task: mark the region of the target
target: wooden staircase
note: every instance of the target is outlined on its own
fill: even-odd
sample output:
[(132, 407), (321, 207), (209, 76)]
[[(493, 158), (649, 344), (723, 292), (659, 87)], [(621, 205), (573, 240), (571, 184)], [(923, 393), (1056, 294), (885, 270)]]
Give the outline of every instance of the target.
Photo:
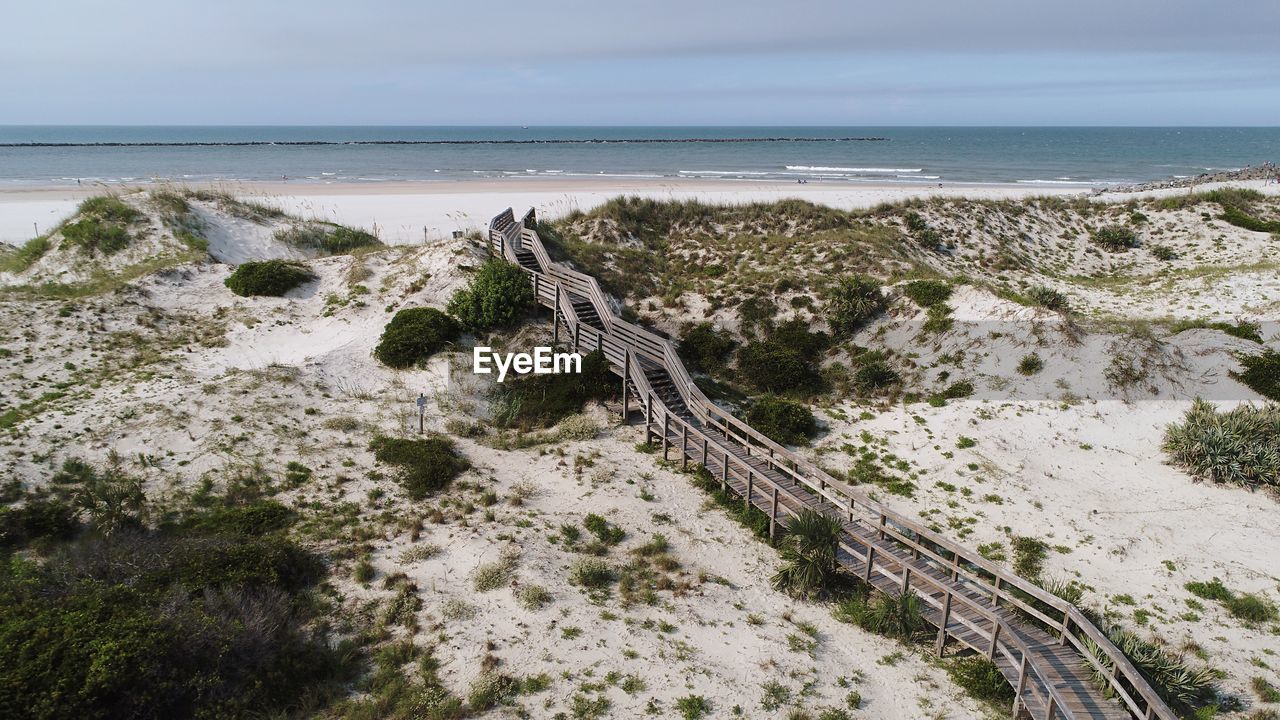
[[(553, 310), (557, 336), (564, 326), (576, 351), (601, 350), (624, 383), (624, 415), (633, 399), (644, 415), (646, 440), (660, 444), (664, 460), (674, 451), (682, 464), (701, 464), (722, 487), (769, 516), (771, 537), (785, 520), (808, 508), (840, 518), (843, 531), (837, 558), (848, 570), (886, 593), (916, 592), (925, 605), (924, 618), (937, 629), (936, 651), (941, 655), (950, 643), (990, 658), (1014, 690), (1013, 718), (1153, 718), (1176, 720), (1176, 716), (1118, 649), (1075, 607), (977, 554), (886, 508), (764, 436), (708, 400), (693, 383), (670, 341), (615, 317), (594, 279), (551, 261), (537, 235), (533, 210), (518, 223), (509, 209), (490, 222), (490, 240), (493, 250), (528, 271), (539, 303)], [(1099, 665), (1091, 650), (1105, 654), (1109, 666)], [(1097, 687), (1095, 675), (1107, 683), (1106, 691)]]

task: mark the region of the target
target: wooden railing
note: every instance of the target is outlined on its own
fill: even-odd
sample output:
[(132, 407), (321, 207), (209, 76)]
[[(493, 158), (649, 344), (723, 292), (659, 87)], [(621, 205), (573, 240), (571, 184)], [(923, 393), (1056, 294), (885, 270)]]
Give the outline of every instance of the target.
[[(552, 262), (535, 229), (537, 222), (532, 210), (518, 223), (509, 208), (490, 223), (490, 243), (494, 252), (515, 263), (517, 249), (531, 250), (543, 271), (530, 273), (539, 304), (555, 309), (557, 333), (563, 321), (575, 350), (600, 350), (626, 384), (630, 380), (643, 400), (647, 442), (658, 428), (664, 459), (675, 435), (680, 438), (681, 463), (695, 460), (707, 468), (718, 467), (722, 486), (732, 481), (745, 486), (744, 503), (768, 509), (771, 535), (782, 514), (795, 516), (805, 502), (792, 488), (801, 487), (865, 532), (845, 532), (840, 548), (863, 564), (867, 581), (875, 575), (899, 578), (903, 590), (920, 589), (922, 598), (938, 615), (938, 651), (948, 639), (948, 624), (957, 621), (984, 639), (988, 658), (1000, 656), (1020, 669), (1016, 683), (1015, 715), (1026, 691), (1048, 709), (1047, 717), (1077, 717), (1020, 633), (990, 608), (1010, 608), (1070, 646), (1091, 666), (1134, 718), (1178, 719), (1125, 655), (1078, 608), (1003, 567), (888, 508), (761, 433), (709, 400), (692, 380), (671, 341), (613, 315), (609, 301), (593, 277)], [(639, 368), (640, 355), (664, 367), (697, 423), (670, 411), (653, 390)], [(589, 299), (604, 325), (604, 331), (580, 321), (573, 309), (569, 293)], [(778, 483), (752, 465), (752, 459), (779, 473), (791, 484)], [(912, 562), (938, 574), (915, 572), (892, 551), (909, 552)], [(1094, 644), (1111, 665), (1101, 667), (1086, 642)]]

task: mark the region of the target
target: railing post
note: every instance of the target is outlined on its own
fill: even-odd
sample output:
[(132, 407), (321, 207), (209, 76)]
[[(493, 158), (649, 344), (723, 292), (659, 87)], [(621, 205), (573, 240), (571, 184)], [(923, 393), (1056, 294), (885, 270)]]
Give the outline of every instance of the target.
[(553, 346), (557, 346), (559, 342), (559, 327), (561, 311), (560, 308), (560, 296), (561, 294), (559, 280), (556, 283), (556, 291), (554, 300), (553, 319)]
[(992, 623), (992, 632), (991, 643), (987, 655), (988, 659), (994, 661), (996, 654), (997, 644), (1000, 632), (1000, 626), (998, 618), (993, 618)]
[(875, 547), (869, 544), (867, 546), (867, 561), (864, 575), (864, 579), (867, 583), (871, 583), (873, 565), (875, 556)]
[(581, 324), (580, 320), (579, 322), (575, 322), (573, 336), (573, 346), (572, 350), (577, 353), (579, 346)]
[(669, 434), (669, 413), (664, 409), (663, 414), (662, 448), (663, 454), (663, 460), (668, 460)]
[(630, 371), (630, 351), (628, 350), (624, 355), (624, 363), (622, 379), (622, 424), (626, 425), (629, 408), (629, 404), (628, 387)]
[(1067, 643), (1067, 636), (1071, 619), (1069, 611), (1065, 611), (1062, 627), (1062, 632), (1060, 638), (1060, 644), (1065, 646)]
[(903, 569), (901, 585), (901, 591), (904, 595), (910, 590), (910, 581), (911, 567), (903, 562)]
[(771, 540), (775, 539), (775, 533), (778, 502), (778, 490), (776, 486), (772, 489), (772, 495), (770, 515), (769, 534)]
[(880, 512), (879, 517), (879, 524), (881, 529), (878, 532), (878, 536), (880, 540), (884, 540), (886, 536), (884, 528), (887, 522), (887, 518), (883, 512)]
[(709, 464), (708, 449), (708, 439), (705, 434), (702, 437), (702, 447), (701, 462), (705, 468)]
[(936, 644), (936, 655), (941, 658), (943, 654), (948, 635), (947, 629), (952, 602), (952, 592), (948, 589), (945, 596), (944, 601)]
[(1012, 706), (1012, 716), (1013, 720), (1017, 720), (1022, 701), (1022, 696), (1025, 690), (1027, 669), (1028, 669), (1028, 663), (1027, 654), (1024, 650), (1021, 663)]
[(682, 435), (681, 439), (682, 443), (681, 447), (682, 461), (682, 468), (688, 469), (688, 452), (687, 445), (688, 435), (687, 433), (688, 427), (687, 423), (682, 423), (681, 426)]
[(726, 449), (723, 453), (721, 475), (721, 488), (722, 492), (727, 492), (728, 482), (729, 458), (729, 454)]
[(753, 475), (749, 465), (747, 468), (747, 480), (746, 491), (744, 494), (744, 509), (749, 511), (751, 506), (750, 501), (753, 489)]

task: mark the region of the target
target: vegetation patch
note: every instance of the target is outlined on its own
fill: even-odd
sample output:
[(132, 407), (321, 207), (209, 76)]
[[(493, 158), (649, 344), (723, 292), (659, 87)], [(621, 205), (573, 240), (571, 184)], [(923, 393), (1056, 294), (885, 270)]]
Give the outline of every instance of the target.
[(313, 250), (329, 255), (346, 254), (358, 249), (382, 246), (381, 241), (374, 235), (366, 231), (328, 222), (311, 222), (277, 230), (274, 234), (274, 239), (290, 246)]
[(920, 307), (927, 309), (946, 302), (952, 296), (952, 288), (950, 284), (944, 281), (936, 280), (917, 280), (906, 283), (903, 287), (904, 294)]
[(1280, 352), (1268, 349), (1258, 355), (1246, 356), (1239, 359), (1244, 370), (1237, 372), (1230, 372), (1231, 376), (1260, 394), (1272, 400), (1280, 401)]
[(456, 477), (470, 467), (469, 461), (457, 453), (452, 441), (444, 436), (435, 435), (425, 438), (394, 438), (383, 436), (376, 437), (370, 445), (378, 462), (393, 466), (398, 470), (397, 479), (411, 499), (420, 500), (445, 487)]
[(1181, 423), (1172, 424), (1166, 429), (1163, 447), (1173, 463), (1186, 469), (1198, 479), (1253, 488), (1280, 486), (1280, 405), (1269, 403), (1262, 406), (1242, 405), (1228, 411), (1220, 412), (1209, 402), (1197, 398)]
[(453, 318), (436, 309), (423, 307), (399, 310), (385, 327), (380, 339), (373, 352), (375, 358), (389, 367), (402, 369), (420, 365), (432, 356), (457, 340), (461, 332), (461, 327)]
[(223, 283), (234, 293), (241, 296), (269, 296), (278, 297), (303, 284), (312, 280), (316, 277), (305, 264), (295, 261), (290, 261), (278, 260), (252, 261), (240, 264)]
[(457, 291), (447, 305), (448, 312), (458, 319), (463, 326), (471, 330), (480, 331), (513, 326), (524, 318), (536, 305), (529, 277), (519, 266), (497, 259), (491, 259), (481, 266), (467, 287)]
[(711, 373), (723, 370), (729, 356), (737, 345), (731, 334), (726, 331), (715, 329), (709, 322), (695, 325), (688, 325), (681, 336), (679, 346), (679, 353), (689, 370)]
[(495, 385), (489, 399), (492, 422), (499, 427), (525, 430), (553, 426), (563, 419), (580, 412), (585, 402), (610, 398), (619, 392), (620, 386), (602, 353), (595, 351), (582, 357), (581, 373), (529, 374)]
[(884, 310), (886, 303), (885, 298), (878, 282), (870, 276), (858, 274), (841, 277), (828, 291), (826, 309), (828, 324), (836, 334), (851, 335)]
[(786, 445), (804, 445), (818, 431), (814, 415), (804, 404), (772, 396), (766, 396), (755, 401), (746, 413), (746, 422), (754, 428), (776, 442)]
[(1119, 225), (1111, 225), (1094, 230), (1091, 234), (1091, 240), (1096, 244), (1111, 252), (1122, 252), (1137, 247), (1139, 243), (1135, 233), (1130, 227)]

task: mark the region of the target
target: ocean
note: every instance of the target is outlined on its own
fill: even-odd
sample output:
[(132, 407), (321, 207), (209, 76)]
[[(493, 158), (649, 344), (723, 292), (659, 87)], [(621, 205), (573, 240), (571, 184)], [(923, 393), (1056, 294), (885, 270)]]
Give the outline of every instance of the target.
[(1240, 168), (1280, 159), (1280, 128), (884, 127), (324, 127), (0, 126), (0, 186), (61, 185), (101, 182), (122, 184), (254, 180), (324, 183), (371, 183), (397, 181), (450, 181), (509, 177), (693, 179), (828, 183), (1004, 183), (1095, 186), (1126, 184)]

